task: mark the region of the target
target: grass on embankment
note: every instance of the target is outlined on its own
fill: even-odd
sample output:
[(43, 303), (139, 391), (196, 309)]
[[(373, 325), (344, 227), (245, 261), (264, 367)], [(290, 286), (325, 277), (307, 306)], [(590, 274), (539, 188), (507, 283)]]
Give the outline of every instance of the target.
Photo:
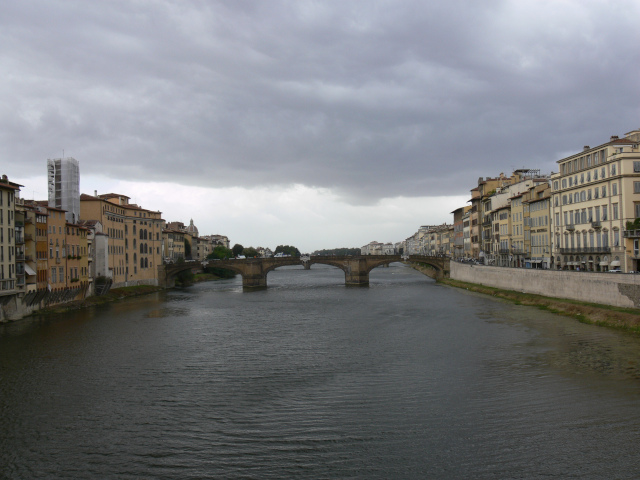
[(533, 306), (557, 314), (573, 317), (583, 323), (614, 328), (635, 333), (640, 333), (640, 310), (632, 308), (624, 308), (592, 303), (582, 302), (568, 299), (549, 297), (509, 290), (505, 290), (476, 284), (459, 281), (448, 278), (440, 280), (440, 283), (454, 287), (484, 294), (510, 301), (518, 305)]

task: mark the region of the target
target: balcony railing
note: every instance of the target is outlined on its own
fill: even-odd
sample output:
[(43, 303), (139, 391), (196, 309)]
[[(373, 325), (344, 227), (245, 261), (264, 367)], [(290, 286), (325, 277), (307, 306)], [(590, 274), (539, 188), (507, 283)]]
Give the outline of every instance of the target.
[(591, 224), (592, 228), (597, 229), (603, 228), (600, 221), (592, 221)]
[(574, 254), (593, 253), (597, 254), (598, 253), (607, 254), (611, 254), (611, 247), (607, 246), (608, 247), (584, 247), (564, 248), (560, 248), (560, 254)]
[(31, 234), (25, 234), (24, 237), (25, 241), (33, 241), (33, 235)]
[(624, 233), (624, 237), (627, 238), (640, 238), (640, 230), (625, 230)]
[(570, 231), (574, 231), (575, 229), (575, 224), (568, 224), (566, 225), (565, 226), (566, 230)]
[(16, 235), (15, 242), (16, 245), (23, 244), (25, 243), (24, 238), (24, 236), (20, 235)]

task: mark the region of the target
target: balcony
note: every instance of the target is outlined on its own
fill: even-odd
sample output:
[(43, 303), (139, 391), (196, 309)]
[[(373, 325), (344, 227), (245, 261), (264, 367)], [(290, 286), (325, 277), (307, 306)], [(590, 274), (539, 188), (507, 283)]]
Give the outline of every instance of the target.
[(499, 251), (498, 249), (499, 254), (505, 254), (503, 255), (509, 254), (511, 253), (509, 249), (500, 248)]
[(599, 221), (592, 221), (591, 224), (592, 228), (595, 229), (601, 229), (602, 227), (601, 222)]
[(25, 241), (33, 241), (33, 235), (31, 234), (25, 234), (24, 237)]
[(640, 230), (625, 230), (623, 234), (624, 237), (627, 238), (640, 238)]
[(574, 231), (575, 229), (575, 224), (568, 224), (566, 225), (565, 226), (566, 230), (569, 231)]
[(25, 256), (23, 252), (16, 252), (16, 253), (15, 257), (16, 261), (24, 262), (25, 260)]
[(16, 245), (21, 245), (25, 243), (23, 235), (16, 235), (15, 242)]
[(562, 248), (559, 249), (561, 255), (570, 254), (568, 255), (579, 254), (591, 254), (589, 253), (598, 254), (611, 254), (611, 247), (607, 246), (608, 247), (594, 247)]

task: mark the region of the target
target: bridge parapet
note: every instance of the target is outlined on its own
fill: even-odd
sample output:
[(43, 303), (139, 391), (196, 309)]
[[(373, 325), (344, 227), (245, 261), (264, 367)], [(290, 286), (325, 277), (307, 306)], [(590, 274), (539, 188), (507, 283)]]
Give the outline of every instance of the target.
[[(215, 260), (206, 261), (201, 265), (231, 270), (242, 275), (243, 287), (247, 289), (254, 289), (267, 288), (267, 274), (278, 267), (293, 265), (303, 265), (305, 269), (309, 269), (313, 264), (324, 264), (334, 266), (345, 272), (345, 285), (364, 286), (369, 285), (369, 274), (372, 269), (389, 263), (406, 261), (424, 263), (432, 266), (435, 270), (435, 278), (447, 277), (449, 273), (449, 259), (445, 257), (437, 257), (414, 255), (407, 256), (393, 255), (367, 255), (365, 256), (321, 256), (281, 257)], [(173, 286), (177, 274), (190, 268), (195, 262), (182, 264), (166, 265), (166, 286)]]

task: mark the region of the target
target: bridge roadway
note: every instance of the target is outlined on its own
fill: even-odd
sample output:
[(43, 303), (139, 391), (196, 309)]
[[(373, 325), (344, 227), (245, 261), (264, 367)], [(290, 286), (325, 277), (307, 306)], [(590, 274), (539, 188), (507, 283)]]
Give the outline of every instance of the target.
[[(449, 277), (449, 259), (445, 257), (436, 257), (416, 255), (406, 256), (394, 255), (366, 256), (327, 256), (258, 258), (223, 260), (210, 260), (202, 263), (203, 267), (223, 268), (242, 274), (243, 288), (248, 289), (258, 289), (267, 287), (267, 273), (279, 267), (290, 265), (302, 265), (308, 269), (313, 264), (323, 264), (335, 266), (343, 270), (345, 274), (345, 284), (349, 286), (365, 286), (369, 284), (369, 272), (374, 268), (392, 263), (405, 261), (422, 263), (432, 266), (434, 270), (434, 279)], [(165, 286), (174, 286), (175, 276), (182, 271), (194, 268), (194, 262), (181, 264), (165, 265)]]

